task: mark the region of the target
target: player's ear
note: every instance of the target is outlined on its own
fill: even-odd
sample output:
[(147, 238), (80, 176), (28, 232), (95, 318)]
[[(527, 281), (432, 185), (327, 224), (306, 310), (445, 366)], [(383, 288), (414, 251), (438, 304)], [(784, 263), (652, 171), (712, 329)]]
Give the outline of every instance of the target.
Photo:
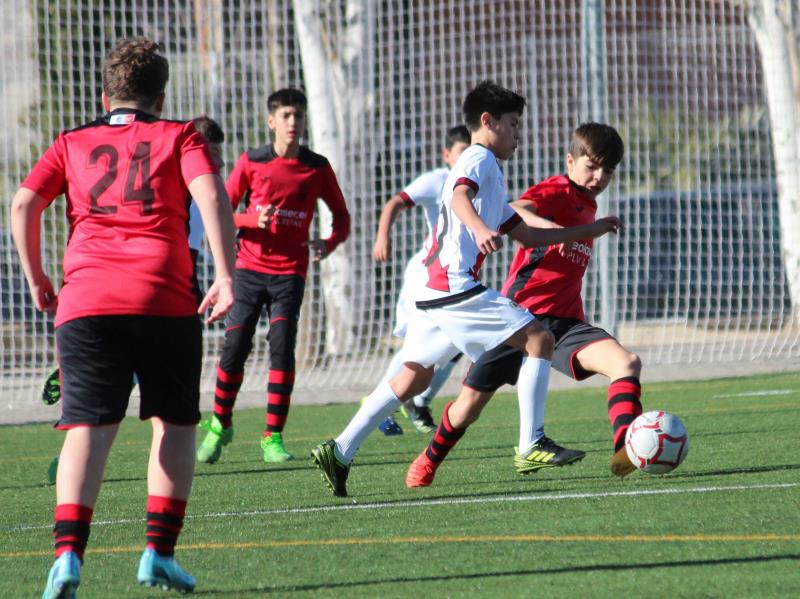
[(571, 153), (568, 152), (566, 156), (566, 163), (567, 173), (571, 173), (574, 167), (575, 161), (575, 160)]
[(480, 122), (482, 126), (486, 128), (492, 130), (494, 123), (494, 119), (490, 112), (483, 112), (480, 116)]

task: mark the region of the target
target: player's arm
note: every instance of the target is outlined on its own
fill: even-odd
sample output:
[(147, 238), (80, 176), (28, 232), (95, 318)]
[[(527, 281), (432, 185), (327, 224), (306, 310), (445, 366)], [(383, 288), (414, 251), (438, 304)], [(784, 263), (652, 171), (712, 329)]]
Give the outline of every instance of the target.
[(233, 220), (232, 205), (227, 196), (221, 178), (215, 174), (204, 174), (196, 177), (189, 183), (189, 190), (200, 211), (209, 245), (214, 259), (215, 269), (215, 281), (208, 291), (197, 312), (204, 313), (210, 305), (214, 307), (206, 322), (209, 323), (220, 319), (232, 308), (234, 299), (233, 282), (235, 263), (235, 226)]
[(472, 201), (475, 196), (475, 192), (471, 186), (460, 184), (453, 189), (452, 207), (453, 211), (459, 219), (473, 234), (480, 250), (485, 254), (490, 254), (502, 248), (502, 235), (497, 231), (491, 230), (480, 217), (474, 207)]
[(331, 253), (334, 249), (348, 238), (351, 230), (351, 218), (343, 195), (331, 166), (327, 165), (323, 170), (322, 199), (332, 213), (332, 233), (325, 239), (311, 239), (307, 243), (312, 252), (313, 260), (316, 262), (321, 260)]
[(532, 201), (524, 198), (521, 198), (511, 203), (511, 206), (520, 216), (528, 227), (548, 229), (551, 228), (556, 229), (562, 227), (556, 223), (539, 215), (536, 208), (536, 204)]
[(48, 203), (43, 197), (28, 188), (20, 187), (14, 197), (11, 210), (11, 221), (12, 233), (31, 295), (37, 309), (41, 311), (52, 312), (56, 307), (56, 296), (52, 283), (43, 270), (41, 260), (41, 216)]
[(590, 224), (554, 229), (533, 228), (522, 222), (508, 232), (510, 237), (525, 247), (535, 247), (596, 238), (610, 232), (616, 232), (622, 228), (621, 220), (613, 216), (607, 216), (599, 219)]
[(396, 219), (398, 214), (409, 207), (408, 203), (400, 194), (396, 194), (389, 199), (384, 206), (380, 215), (378, 228), (375, 241), (373, 247), (373, 258), (378, 262), (385, 262), (389, 260), (391, 255), (391, 229)]
[(229, 199), (232, 208), (234, 221), (236, 228), (266, 228), (266, 221), (271, 214), (254, 213), (245, 213), (237, 212), (237, 209), (242, 200), (250, 191), (250, 179), (247, 167), (247, 153), (241, 155), (239, 159), (234, 166), (225, 183), (225, 190)]

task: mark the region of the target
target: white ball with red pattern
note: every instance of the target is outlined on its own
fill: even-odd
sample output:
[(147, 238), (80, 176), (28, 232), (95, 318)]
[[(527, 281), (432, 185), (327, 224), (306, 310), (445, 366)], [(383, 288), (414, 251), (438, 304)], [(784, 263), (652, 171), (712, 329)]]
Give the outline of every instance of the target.
[(641, 471), (653, 474), (663, 474), (674, 470), (684, 459), (688, 453), (689, 441), (686, 429), (680, 418), (673, 414), (662, 411), (649, 411), (638, 416), (629, 427), (626, 433), (625, 445), (627, 454), (632, 463)]

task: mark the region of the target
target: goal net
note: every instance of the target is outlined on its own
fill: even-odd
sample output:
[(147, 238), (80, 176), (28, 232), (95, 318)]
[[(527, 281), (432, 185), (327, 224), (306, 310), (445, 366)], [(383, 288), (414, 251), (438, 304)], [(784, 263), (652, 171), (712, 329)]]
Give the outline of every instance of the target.
[[(783, 167), (788, 159), (795, 172), (800, 152), (798, 110), (797, 2), (773, 0), (564, 0), (282, 0), (155, 0), (102, 2), (2, 0), (8, 24), (2, 35), (0, 161), (1, 216), (0, 233), (0, 392), (4, 412), (23, 412), (37, 403), (39, 384), (56, 362), (52, 319), (34, 309), (10, 238), (9, 201), (28, 170), (60, 130), (73, 128), (100, 115), (100, 66), (106, 52), (119, 37), (145, 35), (162, 43), (171, 67), (164, 117), (183, 119), (209, 113), (225, 130), (226, 175), (241, 151), (269, 142), (265, 97), (277, 87), (304, 88), (310, 100), (309, 145), (332, 161), (353, 218), (351, 239), (309, 273), (298, 347), (296, 394), (355, 399), (377, 381), (398, 343), (391, 335), (394, 303), (407, 259), (421, 246), (425, 229), (420, 210), (403, 213), (394, 227), (392, 260), (376, 265), (370, 252), (382, 204), (422, 172), (438, 166), (445, 130), (460, 122), (460, 105), (467, 91), (482, 79), (490, 78), (527, 96), (522, 142), (514, 157), (503, 166), (513, 198), (535, 182), (562, 171), (571, 129), (584, 120), (601, 120), (616, 126), (626, 143), (626, 155), (609, 189), (600, 199), (601, 212), (619, 215), (627, 226), (621, 235), (598, 242), (583, 291), (588, 319), (613, 331), (622, 343), (639, 353), (647, 367), (704, 365), (742, 372), (745, 365), (784, 364), (798, 357), (797, 302), (799, 177)], [(57, 282), (67, 233), (62, 197), (45, 214), (42, 240), (46, 271)], [(261, 318), (242, 389), (264, 391), (268, 366), (267, 318)], [(224, 328), (220, 325), (205, 329), (203, 403), (209, 402)], [(502, 284), (513, 247), (486, 260), (482, 276), (490, 287)], [(207, 250), (201, 256), (201, 285), (207, 289), (214, 268)], [(313, 226), (317, 234), (326, 235), (330, 217), (322, 209)]]

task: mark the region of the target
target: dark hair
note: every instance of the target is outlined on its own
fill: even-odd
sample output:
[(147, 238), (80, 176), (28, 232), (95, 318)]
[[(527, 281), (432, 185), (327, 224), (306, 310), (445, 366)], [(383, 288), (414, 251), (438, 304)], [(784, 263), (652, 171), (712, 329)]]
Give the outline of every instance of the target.
[(278, 108), (288, 106), (296, 107), (306, 111), (307, 109), (307, 98), (301, 91), (293, 88), (283, 88), (272, 93), (267, 100), (267, 106), (270, 114), (274, 113)]
[(143, 37), (120, 39), (106, 57), (102, 70), (103, 89), (109, 99), (127, 102), (133, 101), (151, 105), (164, 91), (169, 77), (169, 65), (166, 58), (157, 53), (161, 45)]
[(194, 124), (196, 129), (208, 143), (222, 143), (224, 140), (224, 133), (219, 124), (212, 118), (206, 115), (202, 115), (191, 120)]
[(573, 132), (570, 144), (569, 153), (576, 159), (585, 155), (601, 166), (613, 169), (619, 164), (624, 154), (624, 144), (618, 132), (612, 126), (593, 122), (588, 122), (580, 125)]
[(476, 131), (481, 127), (480, 118), (481, 114), (487, 112), (497, 119), (508, 113), (515, 113), (521, 115), (526, 104), (524, 97), (489, 80), (481, 82), (467, 94), (463, 104), (462, 110), (465, 122), (470, 131)]
[(445, 148), (450, 149), (458, 142), (462, 142), (467, 144), (471, 144), (471, 137), (467, 128), (462, 125), (458, 125), (449, 129), (446, 134), (445, 141)]

